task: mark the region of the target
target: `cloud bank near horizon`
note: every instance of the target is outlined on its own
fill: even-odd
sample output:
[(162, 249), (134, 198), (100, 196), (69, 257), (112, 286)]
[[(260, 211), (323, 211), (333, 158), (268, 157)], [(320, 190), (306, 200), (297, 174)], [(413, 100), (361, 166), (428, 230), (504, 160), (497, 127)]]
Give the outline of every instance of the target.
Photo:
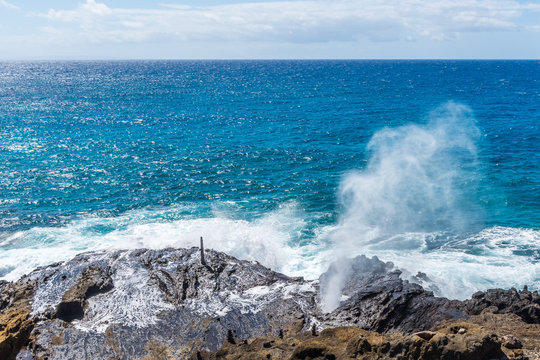
[[(151, 8), (109, 6), (105, 1), (88, 0), (72, 8), (55, 7), (43, 12), (26, 12), (25, 17), (38, 23), (33, 33), (28, 34), (28, 42), (34, 41), (61, 49), (78, 48), (85, 44), (95, 47), (113, 48), (116, 43), (126, 49), (135, 44), (166, 44), (180, 48), (184, 47), (196, 52), (197, 44), (217, 43), (221, 52), (227, 43), (232, 48), (250, 45), (281, 48), (299, 46), (329, 50), (328, 44), (355, 45), (384, 44), (364, 46), (389, 47), (398, 42), (402, 47), (412, 43), (460, 42), (466, 37), (477, 37), (481, 34), (523, 34), (540, 37), (540, 4), (532, 1), (498, 0), (404, 0), (400, 1), (390, 0), (307, 0), (255, 2), (202, 6), (170, 4), (158, 4)], [(10, 10), (20, 12), (18, 6), (4, 0), (0, 0), (0, 5)], [(4, 29), (0, 29), (1, 39), (6, 43), (21, 36), (9, 36)]]
[(88, 0), (73, 10), (50, 9), (46, 14), (38, 14), (54, 23), (60, 22), (77, 24), (77, 33), (63, 34), (67, 37), (79, 37), (98, 42), (147, 41), (162, 37), (182, 41), (196, 40), (247, 41), (281, 41), (306, 43), (336, 41), (354, 41), (361, 37), (365, 37), (372, 41), (385, 41), (414, 40), (420, 36), (438, 40), (452, 40), (465, 32), (518, 30), (521, 26), (517, 21), (524, 12), (540, 12), (540, 4), (493, 0), (484, 1), (468, 0), (435, 0), (428, 2), (417, 0), (378, 0), (298, 1), (229, 4), (200, 7), (181, 5), (162, 5), (162, 9), (113, 8), (94, 0)]

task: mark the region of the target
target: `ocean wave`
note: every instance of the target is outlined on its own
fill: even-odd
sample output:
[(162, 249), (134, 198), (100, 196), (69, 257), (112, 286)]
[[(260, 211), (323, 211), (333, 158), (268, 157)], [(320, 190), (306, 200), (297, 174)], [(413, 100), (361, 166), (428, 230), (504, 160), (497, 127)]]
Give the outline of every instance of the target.
[[(459, 236), (448, 234), (446, 239), (444, 233), (405, 233), (392, 236), (356, 249), (348, 249), (349, 254), (376, 256), (386, 261), (390, 261), (404, 271), (404, 276), (410, 279), (419, 272), (425, 273), (437, 286), (436, 294), (454, 299), (463, 299), (469, 297), (476, 291), (494, 288), (522, 287), (526, 285), (533, 289), (540, 289), (540, 266), (539, 262), (540, 244), (540, 230), (495, 226), (477, 232)], [(445, 245), (431, 249), (430, 244), (435, 238), (439, 242), (446, 240)]]
[(204, 217), (183, 216), (179, 215), (187, 210), (183, 208), (132, 211), (120, 217), (78, 219), (63, 227), (36, 227), (26, 231), (20, 231), (4, 236), (0, 243), (0, 277), (7, 280), (14, 280), (37, 267), (68, 259), (85, 250), (147, 248), (186, 247), (198, 246), (200, 236), (204, 237), (206, 247), (226, 252), (243, 259), (258, 261), (275, 270), (289, 273), (301, 271), (302, 255), (308, 247), (301, 248), (294, 245), (294, 240), (306, 226), (304, 216), (295, 203), (285, 203), (276, 210), (251, 220), (235, 219), (235, 213), (229, 213), (224, 207), (216, 207), (212, 216)]
[[(540, 230), (496, 226), (487, 228), (477, 232), (461, 235), (439, 232), (408, 232), (381, 237), (355, 246), (351, 242), (341, 248), (342, 252), (336, 252), (333, 245), (329, 240), (331, 234), (337, 230), (337, 225), (317, 227), (314, 231), (315, 237), (299, 246), (298, 237), (309, 224), (309, 216), (294, 203), (286, 203), (277, 209), (251, 220), (239, 219), (222, 208), (218, 208), (211, 217), (178, 216), (176, 212), (186, 212), (183, 208), (134, 211), (118, 217), (80, 219), (60, 228), (34, 228), (5, 236), (0, 244), (0, 277), (5, 280), (14, 280), (40, 266), (70, 259), (76, 254), (87, 250), (182, 247), (198, 246), (200, 236), (204, 237), (206, 247), (226, 252), (239, 258), (256, 261), (273, 269), (292, 276), (303, 276), (308, 279), (316, 279), (332, 262), (344, 257), (353, 257), (358, 255), (377, 256), (383, 260), (392, 262), (404, 272), (404, 277), (411, 279), (418, 272), (424, 272), (436, 286), (438, 295), (459, 299), (467, 298), (476, 291), (497, 287), (503, 288), (528, 286), (532, 289), (540, 289)], [(433, 246), (433, 242), (445, 245)]]

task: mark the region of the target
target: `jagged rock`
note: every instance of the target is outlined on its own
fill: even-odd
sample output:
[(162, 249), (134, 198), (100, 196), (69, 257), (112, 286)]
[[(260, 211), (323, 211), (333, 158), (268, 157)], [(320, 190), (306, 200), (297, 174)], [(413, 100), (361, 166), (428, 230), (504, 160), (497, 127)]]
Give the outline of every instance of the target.
[(434, 294), (439, 295), (442, 293), (439, 287), (435, 282), (424, 273), (423, 272), (419, 272), (415, 275), (410, 277), (410, 281), (417, 284), (422, 286), (425, 290), (432, 291)]
[[(330, 282), (340, 278), (343, 297), (336, 309), (321, 318), (321, 327), (354, 326), (379, 332), (402, 332), (408, 334), (429, 329), (444, 320), (455, 320), (482, 313), (514, 313), (528, 323), (540, 324), (540, 296), (537, 291), (531, 292), (525, 287), (522, 291), (497, 289), (474, 293), (471, 299), (462, 302), (434, 296), (431, 291), (427, 291), (419, 285), (402, 279), (400, 270), (393, 269), (393, 264), (380, 261), (376, 256), (370, 259), (363, 255), (331, 266), (320, 278), (321, 290), (324, 298), (324, 291), (331, 288)], [(425, 274), (420, 275), (427, 280)]]
[(34, 293), (35, 283), (27, 281), (19, 281), (15, 283), (10, 283), (4, 282), (0, 283), (0, 359), (10, 360), (14, 359), (22, 347), (27, 345), (29, 335), (33, 328), (34, 322), (30, 315), (31, 309), (30, 301)]
[(491, 289), (484, 292), (478, 292), (474, 294), (471, 299), (464, 301), (461, 308), (469, 314), (476, 315), (486, 312), (501, 314), (510, 313), (518, 315), (527, 323), (536, 324), (540, 323), (540, 296), (537, 291), (531, 292), (525, 287), (521, 292), (513, 288), (508, 290), (498, 289)]
[[(343, 294), (348, 295), (340, 304), (338, 308), (322, 317), (321, 323), (323, 327), (348, 326), (355, 326), (365, 329), (380, 332), (402, 332), (408, 334), (429, 329), (443, 320), (464, 318), (466, 314), (459, 308), (459, 302), (433, 296), (432, 292), (424, 290), (421, 286), (404, 280), (400, 277), (401, 271), (392, 269), (393, 265), (389, 263), (384, 263), (377, 258), (368, 259), (364, 256), (360, 256), (349, 261), (351, 269), (363, 269), (359, 271), (348, 271), (348, 279), (344, 282)], [(322, 291), (329, 286), (322, 287), (322, 284), (327, 283), (329, 278), (326, 273), (320, 277)], [(371, 272), (364, 269), (375, 269)], [(331, 266), (330, 272), (335, 273)]]
[(370, 259), (364, 255), (361, 255), (351, 259), (343, 259), (330, 265), (327, 271), (322, 274), (319, 278), (321, 293), (325, 293), (332, 287), (332, 283), (338, 281), (342, 282), (340, 291), (343, 296), (350, 296), (356, 293), (357, 289), (361, 288), (366, 284), (366, 279), (375, 275), (385, 274), (393, 269), (394, 264), (390, 262), (384, 262), (380, 260), (375, 256)]
[[(36, 270), (15, 284), (1, 283), (2, 294), (0, 298), (2, 322), (0, 344), (2, 351), (0, 358), (13, 358), (19, 352), (19, 359), (74, 359), (81, 358), (110, 359), (158, 358), (166, 352), (171, 358), (185, 358), (200, 350), (216, 351), (227, 337), (245, 338), (307, 329), (311, 326), (312, 312), (316, 307), (316, 289), (310, 282), (276, 273), (255, 262), (242, 261), (219, 252), (206, 250), (206, 264), (201, 264), (197, 248), (188, 249), (139, 250), (84, 253), (68, 262)], [(23, 283), (32, 284), (24, 296), (6, 292), (5, 288), (16, 287)], [(16, 306), (12, 304), (18, 297), (24, 306)], [(16, 328), (17, 337), (10, 336)]]

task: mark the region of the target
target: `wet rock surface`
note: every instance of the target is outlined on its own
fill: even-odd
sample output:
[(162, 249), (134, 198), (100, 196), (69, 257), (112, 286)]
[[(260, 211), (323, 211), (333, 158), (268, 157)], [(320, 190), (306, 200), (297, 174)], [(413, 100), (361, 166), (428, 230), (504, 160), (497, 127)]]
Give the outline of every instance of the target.
[[(510, 354), (519, 358), (521, 339), (508, 332), (498, 336), (496, 331), (484, 334), (470, 323), (435, 329), (439, 325), (480, 316), (513, 316), (530, 324), (538, 324), (538, 293), (525, 290), (489, 290), (463, 302), (436, 297), (419, 285), (403, 280), (392, 264), (361, 256), (330, 269), (317, 281), (308, 281), (279, 274), (255, 262), (239, 260), (223, 253), (210, 250), (205, 251), (206, 262), (201, 264), (199, 248), (192, 249), (134, 250), (84, 253), (67, 262), (38, 269), (14, 283), (0, 282), (0, 359), (159, 359), (214, 358), (220, 354), (227, 358), (253, 358), (255, 347), (265, 349), (264, 358), (341, 358), (346, 355), (353, 358), (413, 358), (420, 353), (427, 358), (473, 358), (479, 354)], [(323, 312), (325, 296), (335, 290), (341, 293), (332, 312)], [(526, 333), (526, 339), (537, 334), (535, 328)], [(525, 340), (522, 348), (529, 352), (530, 340)]]
[(98, 294), (107, 292), (113, 288), (112, 280), (107, 269), (88, 267), (83, 272), (78, 280), (62, 297), (62, 301), (58, 304), (55, 316), (56, 317), (67, 322), (77, 319), (82, 319), (84, 316), (84, 312), (87, 306), (87, 299)]
[[(425, 290), (419, 285), (407, 282), (400, 278), (401, 273), (398, 269), (381, 274), (375, 274), (365, 277), (362, 283), (357, 284), (356, 292), (347, 299), (343, 301), (339, 307), (330, 313), (323, 316), (321, 321), (327, 326), (355, 326), (365, 329), (380, 332), (393, 332), (410, 333), (429, 329), (443, 320), (464, 318), (466, 314), (460, 309), (459, 302), (433, 296), (433, 293)], [(352, 293), (352, 289), (347, 289), (347, 293)]]
[(201, 264), (199, 250), (194, 249), (139, 250), (84, 253), (67, 262), (36, 270), (15, 283), (1, 283), (0, 358), (39, 359), (45, 358), (52, 359), (137, 359), (162, 351), (176, 358), (184, 358), (199, 350), (217, 351), (230, 331), (235, 336), (243, 338), (273, 334), (283, 331), (299, 331), (310, 326), (312, 309), (316, 309), (316, 289), (311, 283), (274, 272), (257, 263), (239, 260), (225, 254), (206, 250), (206, 264)]

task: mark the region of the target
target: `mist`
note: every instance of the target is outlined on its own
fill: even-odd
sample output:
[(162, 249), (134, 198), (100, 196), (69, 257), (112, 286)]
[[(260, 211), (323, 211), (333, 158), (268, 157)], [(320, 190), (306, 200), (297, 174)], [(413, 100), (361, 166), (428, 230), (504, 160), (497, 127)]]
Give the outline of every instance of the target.
[[(382, 250), (387, 246), (404, 251), (426, 245), (417, 237), (400, 236), (398, 234), (443, 232), (458, 234), (469, 231), (481, 222), (482, 213), (476, 202), (476, 189), (479, 178), (477, 171), (477, 143), (481, 135), (471, 109), (465, 105), (449, 102), (431, 112), (426, 124), (410, 124), (395, 128), (384, 128), (375, 133), (367, 145), (368, 157), (367, 167), (346, 174), (340, 184), (338, 195), (342, 210), (339, 223), (329, 237), (336, 254), (333, 258), (344, 258), (354, 252), (362, 252), (362, 247), (375, 246)], [(324, 286), (327, 290), (322, 299), (324, 310), (330, 311), (338, 306), (342, 287), (346, 276), (351, 276), (347, 261), (339, 261), (344, 269), (335, 268), (333, 277)]]

